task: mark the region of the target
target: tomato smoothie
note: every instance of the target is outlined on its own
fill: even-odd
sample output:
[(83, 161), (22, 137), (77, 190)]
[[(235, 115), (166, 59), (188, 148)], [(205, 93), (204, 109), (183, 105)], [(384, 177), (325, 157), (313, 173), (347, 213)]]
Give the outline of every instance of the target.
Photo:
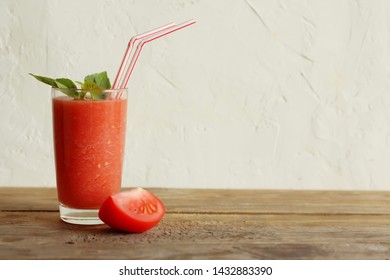
[(90, 99), (80, 100), (63, 95), (53, 96), (52, 103), (53, 115), (54, 143), (57, 189), (60, 206), (77, 209), (98, 209), (107, 197), (120, 191), (121, 185), (123, 157), (124, 153), (127, 103), (127, 99), (94, 100)]

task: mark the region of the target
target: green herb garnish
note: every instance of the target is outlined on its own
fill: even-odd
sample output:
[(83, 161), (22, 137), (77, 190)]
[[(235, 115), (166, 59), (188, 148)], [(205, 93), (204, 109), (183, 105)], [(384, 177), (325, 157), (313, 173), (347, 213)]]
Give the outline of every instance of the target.
[(91, 98), (95, 100), (104, 99), (108, 97), (104, 90), (105, 89), (110, 89), (111, 85), (106, 71), (89, 75), (84, 78), (84, 82), (76, 81), (76, 83), (80, 85), (82, 90), (78, 90), (77, 86), (72, 80), (65, 78), (59, 78), (55, 79), (47, 77), (40, 76), (29, 73), (32, 76), (38, 80), (53, 87), (54, 88), (58, 88), (65, 94), (76, 99), (87, 99), (88, 97), (87, 93), (89, 93)]

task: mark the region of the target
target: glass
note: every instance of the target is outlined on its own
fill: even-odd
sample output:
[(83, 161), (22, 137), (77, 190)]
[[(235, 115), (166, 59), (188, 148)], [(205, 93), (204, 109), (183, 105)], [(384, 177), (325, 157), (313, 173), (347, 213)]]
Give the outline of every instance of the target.
[[(98, 217), (98, 210), (105, 199), (109, 196), (120, 191), (122, 178), (122, 171), (125, 141), (127, 102), (127, 89), (113, 90), (100, 90), (105, 99), (92, 100), (88, 91), (85, 99), (76, 99), (65, 94), (60, 89), (52, 88), (53, 131), (57, 189), (60, 215), (61, 219), (67, 223), (91, 225), (103, 223)], [(85, 90), (71, 90), (79, 94), (85, 94)]]

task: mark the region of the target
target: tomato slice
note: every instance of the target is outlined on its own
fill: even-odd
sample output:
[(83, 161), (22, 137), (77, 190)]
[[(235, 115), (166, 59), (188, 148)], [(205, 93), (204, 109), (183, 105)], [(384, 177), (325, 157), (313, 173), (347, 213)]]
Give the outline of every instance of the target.
[(104, 223), (117, 230), (136, 233), (147, 231), (157, 225), (165, 214), (165, 207), (159, 199), (151, 193), (142, 188), (138, 188), (120, 192), (119, 193), (112, 195), (106, 199), (100, 208), (99, 213), (99, 217)]

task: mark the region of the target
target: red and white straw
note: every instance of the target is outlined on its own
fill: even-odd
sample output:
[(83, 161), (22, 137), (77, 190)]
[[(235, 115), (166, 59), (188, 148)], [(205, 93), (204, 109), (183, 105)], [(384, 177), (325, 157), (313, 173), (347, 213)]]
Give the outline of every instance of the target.
[[(119, 69), (117, 75), (113, 84), (112, 89), (121, 89), (126, 88), (128, 82), (144, 45), (149, 42), (189, 26), (197, 22), (194, 20), (190, 20), (179, 24), (171, 23), (163, 26), (141, 34), (136, 36), (132, 37), (129, 43)], [(140, 40), (134, 52), (133, 51), (135, 43)]]
[(112, 86), (112, 89), (122, 88), (118, 86), (122, 84), (123, 84), (123, 78), (124, 69), (128, 68), (128, 64), (130, 61), (130, 57), (134, 47), (134, 44), (139, 40), (159, 32), (175, 25), (175, 23), (170, 23), (165, 25), (132, 37), (129, 42), (125, 53), (120, 66), (116, 77), (114, 82)]

